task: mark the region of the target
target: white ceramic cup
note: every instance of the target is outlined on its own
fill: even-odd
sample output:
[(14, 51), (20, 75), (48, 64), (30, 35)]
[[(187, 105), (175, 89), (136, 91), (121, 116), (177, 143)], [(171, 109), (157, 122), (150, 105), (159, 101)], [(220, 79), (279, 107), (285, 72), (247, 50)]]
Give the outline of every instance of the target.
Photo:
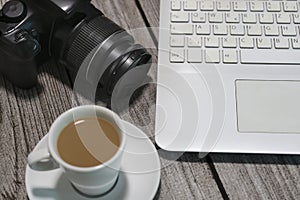
[[(28, 163), (31, 168), (34, 169), (34, 165), (43, 161), (48, 160), (54, 161), (63, 171), (66, 177), (73, 185), (76, 189), (85, 194), (90, 195), (100, 195), (105, 193), (111, 189), (117, 181), (120, 169), (123, 151), (124, 151), (126, 137), (123, 131), (124, 129), (121, 120), (117, 114), (103, 107), (91, 105), (82, 106), (76, 107), (67, 111), (58, 117), (52, 125), (48, 134), (48, 147), (44, 149), (35, 151), (29, 154), (28, 159)], [(60, 156), (57, 149), (57, 141), (60, 134), (65, 127), (72, 122), (87, 117), (97, 117), (102, 118), (110, 122), (117, 130), (121, 142), (118, 150), (111, 159), (101, 165), (90, 167), (79, 167), (71, 165), (64, 161)]]

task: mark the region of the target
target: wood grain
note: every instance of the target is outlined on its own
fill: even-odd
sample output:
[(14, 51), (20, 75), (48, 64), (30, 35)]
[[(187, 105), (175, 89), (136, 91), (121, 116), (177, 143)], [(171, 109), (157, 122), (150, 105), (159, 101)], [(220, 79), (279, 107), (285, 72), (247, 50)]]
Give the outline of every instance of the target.
[(212, 154), (211, 156), (217, 171), (228, 194), (231, 199), (285, 199), (300, 199), (300, 157), (298, 156), (261, 155), (248, 155), (240, 154), (236, 155), (222, 154)]
[(0, 135), (1, 138), (0, 143), (0, 156), (1, 160), (0, 165), (0, 181), (1, 179), (0, 186), (1, 194), (0, 198), (5, 199), (15, 199), (15, 191), (20, 188), (21, 181), (17, 177), (18, 175), (16, 169), (15, 169), (18, 164), (19, 159), (18, 152), (19, 154), (16, 138), (14, 134), (14, 129), (16, 128), (15, 123), (12, 118), (12, 112), (10, 108), (10, 103), (8, 98), (8, 94), (5, 88), (5, 83), (2, 77), (0, 77), (0, 94), (1, 100), (0, 104), (1, 116), (0, 126), (1, 130)]

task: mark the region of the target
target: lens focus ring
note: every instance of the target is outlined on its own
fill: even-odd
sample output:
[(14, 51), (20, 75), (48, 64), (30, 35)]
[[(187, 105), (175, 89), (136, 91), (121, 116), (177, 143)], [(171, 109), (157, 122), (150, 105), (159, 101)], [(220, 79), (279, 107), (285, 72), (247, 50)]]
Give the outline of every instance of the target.
[(88, 55), (91, 51), (113, 34), (117, 32), (124, 31), (123, 29), (113, 22), (104, 16), (98, 16), (82, 26), (76, 31), (73, 34), (65, 49), (64, 55), (64, 59), (69, 64), (78, 69), (81, 65), (84, 60)]

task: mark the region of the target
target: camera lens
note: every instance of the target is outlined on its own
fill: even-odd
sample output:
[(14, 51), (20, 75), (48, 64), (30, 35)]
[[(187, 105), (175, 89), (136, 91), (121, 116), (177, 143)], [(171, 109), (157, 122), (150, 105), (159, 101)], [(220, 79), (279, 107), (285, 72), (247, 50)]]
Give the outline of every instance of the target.
[[(130, 70), (136, 67), (149, 64), (148, 70), (150, 66), (151, 56), (141, 45), (135, 43), (133, 37), (130, 35), (123, 29), (103, 15), (94, 18), (88, 21), (84, 21), (81, 25), (74, 30), (68, 40), (64, 48), (63, 59), (66, 64), (77, 71), (81, 67), (84, 62), (91, 62), (92, 59), (98, 59), (98, 66), (93, 68), (88, 66), (85, 70), (85, 74), (83, 78), (90, 82), (98, 80), (99, 82), (98, 86), (108, 95), (111, 95), (114, 87), (123, 75)], [(146, 69), (144, 73), (148, 73)]]

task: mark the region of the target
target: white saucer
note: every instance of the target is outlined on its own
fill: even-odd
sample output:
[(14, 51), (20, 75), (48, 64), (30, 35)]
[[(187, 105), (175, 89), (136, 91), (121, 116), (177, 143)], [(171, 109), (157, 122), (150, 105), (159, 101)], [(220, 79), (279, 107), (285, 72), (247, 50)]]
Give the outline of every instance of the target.
[[(65, 178), (60, 169), (57, 169), (49, 171), (38, 171), (30, 169), (27, 165), (26, 170), (26, 189), (30, 200), (78, 200), (76, 199), (85, 200), (125, 200), (153, 199), (159, 186), (160, 180), (160, 163), (157, 151), (152, 143), (141, 130), (127, 122), (123, 122), (127, 133), (127, 142), (122, 162), (121, 170), (118, 181), (113, 189), (107, 194), (103, 196), (95, 198), (88, 198), (81, 195), (74, 190), (69, 181)], [(47, 134), (37, 145), (34, 150), (44, 148), (47, 144)]]

